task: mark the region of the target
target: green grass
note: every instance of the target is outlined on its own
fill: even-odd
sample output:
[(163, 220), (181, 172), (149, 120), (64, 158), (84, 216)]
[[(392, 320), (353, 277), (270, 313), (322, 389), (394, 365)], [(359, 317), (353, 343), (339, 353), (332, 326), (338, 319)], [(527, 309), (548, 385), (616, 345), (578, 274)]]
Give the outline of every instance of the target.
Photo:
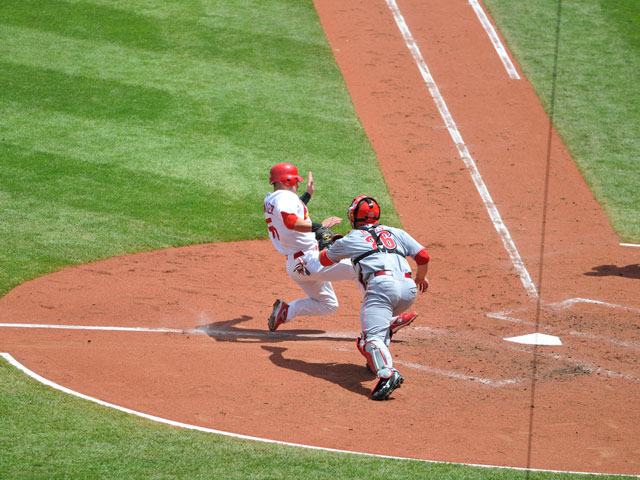
[[(0, 296), (24, 281), (67, 266), (132, 252), (205, 242), (267, 237), (261, 206), (270, 166), (283, 160), (297, 164), (303, 175), (313, 170), (318, 192), (310, 205), (314, 220), (343, 212), (354, 195), (367, 192), (380, 200), (388, 223), (399, 223), (371, 147), (359, 123), (310, 0), (215, 1), (2, 0), (0, 8)], [(363, 478), (533, 478), (588, 478), (583, 476), (475, 468), (324, 453), (245, 441), (162, 426), (85, 402), (44, 387), (0, 361), (0, 478)], [(630, 76), (638, 70), (637, 2), (591, 0), (568, 6), (563, 41), (556, 124), (589, 181), (626, 240), (638, 240), (638, 91)], [(547, 104), (554, 13), (553, 2), (487, 1), (520, 61)], [(605, 68), (595, 68), (597, 55), (609, 54)]]
[[(575, 475), (509, 470), (465, 467), (460, 465), (374, 458), (365, 456), (322, 452), (237, 439), (165, 426), (81, 400), (39, 384), (0, 359), (0, 414), (2, 430), (0, 437), (0, 478), (50, 479), (55, 478), (116, 478), (263, 479), (286, 478), (302, 480), (309, 479), (426, 479), (450, 480), (459, 479), (477, 480), (496, 479), (508, 480), (529, 478), (533, 480), (572, 479)], [(581, 479), (596, 478), (605, 479), (614, 477), (580, 475)]]
[(33, 277), (67, 266), (124, 253), (197, 243), (266, 237), (261, 204), (268, 187), (269, 167), (284, 160), (297, 164), (303, 174), (313, 170), (319, 193), (310, 206), (315, 219), (343, 213), (352, 198), (366, 185), (367, 193), (379, 197), (392, 223), (398, 221), (371, 147), (356, 116), (311, 2), (289, 2), (282, 0), (225, 3), (224, 9), (215, 2), (82, 2), (18, 0), (0, 2), (0, 196), (0, 207), (5, 214), (0, 222), (0, 237), (7, 240), (0, 251), (0, 294)]
[[(636, 0), (588, 0), (576, 2), (562, 2), (554, 122), (588, 184), (610, 218), (612, 225), (624, 242), (640, 243), (640, 92), (637, 78), (640, 71), (640, 3)], [(484, 0), (485, 5), (499, 25), (502, 34), (535, 89), (545, 108), (549, 111), (558, 0), (542, 0), (534, 2), (524, 2), (520, 0)]]

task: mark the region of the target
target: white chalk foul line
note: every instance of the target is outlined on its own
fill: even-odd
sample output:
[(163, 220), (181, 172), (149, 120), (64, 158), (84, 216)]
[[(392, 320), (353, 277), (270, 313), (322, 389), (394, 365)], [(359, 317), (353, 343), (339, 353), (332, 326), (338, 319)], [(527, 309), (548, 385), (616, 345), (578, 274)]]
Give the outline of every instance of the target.
[(510, 78), (515, 80), (520, 79), (520, 77), (494, 28), (484, 11), (477, 0), (469, 0), (469, 2), (481, 23), (493, 45)]
[[(284, 331), (279, 332), (230, 330), (212, 328), (207, 325), (199, 326), (194, 329), (184, 329), (132, 327), (40, 324), (0, 323), (0, 328), (54, 329), (56, 330), (97, 331), (108, 331), (155, 333), (168, 333), (193, 335), (204, 334), (215, 337), (231, 337), (257, 339), (281, 338), (289, 338), (293, 340), (326, 338), (333, 339), (354, 339), (358, 334), (354, 332), (315, 332), (311, 333), (295, 332), (288, 333)], [(494, 387), (499, 387), (520, 382), (522, 378), (499, 380), (461, 374), (453, 371), (439, 369), (425, 365), (408, 362), (397, 361), (397, 363), (422, 371), (441, 376), (475, 382)], [(618, 341), (608, 338), (571, 331), (566, 334), (580, 336), (596, 340), (605, 341), (624, 347), (640, 350), (640, 346), (633, 343)], [(487, 317), (527, 325), (534, 325), (530, 322), (505, 315), (515, 312), (498, 312), (486, 314)], [(448, 333), (428, 327), (414, 327), (413, 330), (422, 330), (437, 335), (444, 335)], [(550, 305), (566, 308), (575, 302), (565, 301)], [(592, 301), (584, 299), (572, 299), (570, 300), (610, 305), (603, 302)], [(626, 378), (624, 374), (607, 371), (608, 375)], [(598, 371), (597, 366), (588, 370)], [(636, 377), (628, 377), (638, 381)]]
[[(292, 446), (343, 453), (360, 453), (327, 448), (292, 443), (238, 434), (175, 421), (155, 416), (117, 405), (80, 393), (58, 384), (39, 375), (20, 363), (8, 353), (0, 353), (3, 358), (12, 365), (34, 379), (43, 384), (60, 391), (94, 403), (126, 413), (138, 416), (153, 421), (177, 427), (209, 433), (217, 434), (236, 438)], [(400, 459), (402, 457), (389, 457), (384, 458), (396, 458)]]
[(356, 338), (359, 333), (337, 332), (325, 332), (321, 333), (317, 332), (308, 333), (300, 332), (293, 332), (289, 333), (285, 331), (276, 332), (249, 330), (245, 331), (239, 330), (229, 330), (212, 328), (207, 325), (185, 330), (181, 329), (162, 328), (132, 327), (97, 326), (77, 325), (49, 324), (1, 323), (0, 328), (21, 328), (44, 329), (80, 330), (95, 331), (145, 332), (156, 333), (197, 334), (205, 334), (211, 336), (226, 336), (260, 338), (290, 338), (294, 339), (309, 338)]
[(200, 330), (187, 330), (164, 328), (127, 327), (99, 326), (73, 325), (40, 324), (3, 323), (0, 323), (0, 327), (11, 328), (29, 328), (52, 329), (80, 330), (107, 331), (143, 332), (164, 333), (195, 334), (202, 333)]
[(426, 85), (434, 101), (466, 168), (470, 174), (475, 186), (481, 197), (495, 228), (499, 235), (515, 269), (519, 276), (528, 296), (538, 297), (537, 290), (502, 219), (494, 202), (464, 141), (434, 80), (418, 47), (397, 5), (395, 0), (385, 0), (393, 15), (395, 21), (416, 63)]
[[(330, 332), (306, 334), (302, 333), (272, 332), (266, 332), (214, 329), (206, 325), (187, 330), (164, 328), (126, 327), (94, 326), (70, 325), (38, 324), (0, 323), (0, 328), (26, 328), (103, 331), (166, 333), (187, 334), (203, 334), (222, 337), (226, 336), (235, 337), (260, 338), (290, 338), (294, 339), (309, 338), (347, 338), (352, 339), (357, 337), (358, 333), (340, 332)], [(443, 376), (476, 382), (495, 387), (516, 383), (523, 379), (499, 380), (463, 375), (455, 372), (438, 369), (424, 365), (406, 362), (397, 362), (412, 368)]]
[(24, 366), (8, 353), (0, 353), (0, 356), (13, 366), (37, 381), (45, 385), (70, 395), (110, 408), (129, 414), (141, 417), (148, 420), (180, 428), (225, 436), (234, 438), (308, 449), (335, 453), (359, 455), (370, 457), (439, 464), (444, 463), (484, 468), (493, 468), (524, 471), (531, 471), (593, 475), (608, 475), (604, 473), (579, 472), (554, 470), (528, 469), (515, 467), (449, 462), (383, 455), (322, 447), (281, 441), (223, 431), (175, 421), (152, 415), (117, 405), (71, 390), (43, 377)]
[[(262, 338), (290, 338), (294, 339), (309, 338), (356, 338), (358, 333), (338, 332), (312, 333), (313, 334), (278, 332), (264, 332), (215, 329), (206, 325), (187, 330), (164, 328), (126, 327), (94, 326), (70, 325), (38, 324), (0, 323), (0, 327), (11, 328), (53, 329), (72, 330), (105, 331), (163, 333), (188, 334), (203, 334), (222, 337), (226, 336), (233, 337)], [(419, 364), (404, 362), (406, 366), (439, 375), (466, 380), (473, 381), (487, 385), (497, 387), (520, 381), (519, 379), (502, 381), (485, 378), (462, 375), (455, 372), (442, 370)]]
[(622, 243), (620, 243), (620, 246), (629, 247), (636, 247), (640, 248), (640, 244)]

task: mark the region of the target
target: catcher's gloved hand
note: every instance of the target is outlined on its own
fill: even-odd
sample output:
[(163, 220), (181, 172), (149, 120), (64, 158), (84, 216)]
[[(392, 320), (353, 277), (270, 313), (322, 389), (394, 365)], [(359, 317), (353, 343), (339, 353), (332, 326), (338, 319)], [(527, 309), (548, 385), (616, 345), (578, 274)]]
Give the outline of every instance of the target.
[(322, 226), (316, 230), (315, 233), (318, 244), (318, 248), (320, 251), (324, 249), (329, 248), (333, 242), (334, 233), (327, 227)]
[(298, 258), (298, 262), (294, 268), (294, 272), (295, 272), (300, 275), (305, 275), (310, 276), (310, 272), (306, 266), (306, 264), (303, 258)]

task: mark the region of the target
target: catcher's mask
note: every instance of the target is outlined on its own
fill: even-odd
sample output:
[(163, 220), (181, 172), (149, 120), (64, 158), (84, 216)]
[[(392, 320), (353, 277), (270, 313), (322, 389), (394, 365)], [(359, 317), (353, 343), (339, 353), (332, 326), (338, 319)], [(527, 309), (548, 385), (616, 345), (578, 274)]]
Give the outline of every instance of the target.
[(299, 182), (304, 181), (304, 179), (298, 175), (298, 170), (294, 165), (287, 163), (280, 163), (273, 166), (270, 171), (270, 184), (273, 184), (277, 182), (287, 186), (291, 186), (295, 185)]
[(353, 200), (347, 212), (351, 224), (353, 228), (363, 225), (370, 224), (377, 224), (380, 218), (380, 206), (374, 198), (364, 195), (360, 195)]

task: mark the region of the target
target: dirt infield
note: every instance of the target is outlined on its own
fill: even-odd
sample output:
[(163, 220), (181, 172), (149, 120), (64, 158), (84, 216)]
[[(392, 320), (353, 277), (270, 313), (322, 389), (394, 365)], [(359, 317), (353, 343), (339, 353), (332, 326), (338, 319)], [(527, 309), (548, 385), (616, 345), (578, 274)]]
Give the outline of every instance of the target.
[[(220, 430), (301, 444), (421, 459), (525, 467), (527, 457), (534, 348), (503, 339), (535, 332), (536, 306), (501, 238), (385, 2), (317, 0), (315, 4), (359, 115), (373, 145), (405, 228), (427, 246), (432, 258), (430, 292), (416, 301), (420, 319), (397, 335), (391, 351), (407, 382), (386, 402), (371, 402), (366, 397), (374, 382), (354, 344), (359, 327), (360, 294), (354, 285), (336, 284), (341, 306), (333, 317), (297, 320), (275, 333), (266, 332), (266, 320), (274, 298), (295, 299), (300, 293), (284, 272), (283, 261), (266, 240), (196, 246), (121, 257), (71, 268), (25, 283), (0, 300), (0, 323), (145, 328), (149, 330), (101, 330), (11, 327), (0, 329), (0, 349), (46, 378), (86, 395), (161, 417)], [(640, 249), (622, 247), (555, 132), (552, 141), (549, 201), (542, 286), (538, 275), (548, 120), (527, 80), (510, 80), (470, 5), (462, 0), (425, 0), (398, 4), (522, 260), (542, 298), (539, 332), (560, 337), (562, 346), (537, 346), (531, 468), (640, 474), (640, 294)]]

